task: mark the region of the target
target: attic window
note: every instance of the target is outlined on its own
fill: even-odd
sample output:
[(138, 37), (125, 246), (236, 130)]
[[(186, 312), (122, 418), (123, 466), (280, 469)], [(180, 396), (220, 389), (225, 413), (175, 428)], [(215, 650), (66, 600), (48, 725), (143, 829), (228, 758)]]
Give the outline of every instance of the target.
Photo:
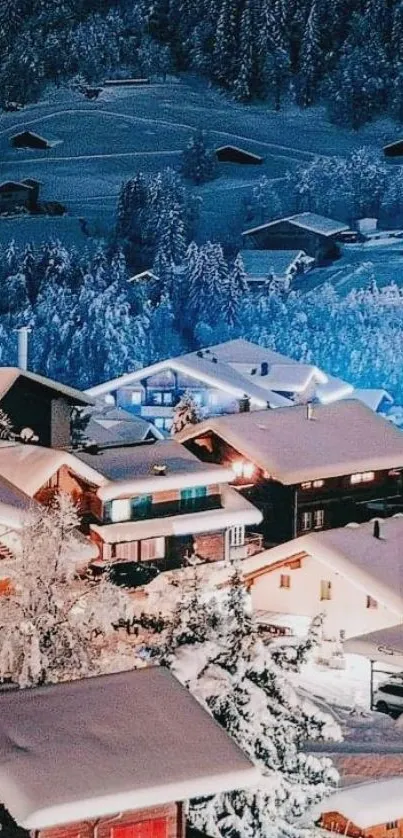
[(312, 487), (312, 482), (305, 482), (301, 484), (301, 489), (306, 490), (311, 489)]
[(232, 463), (232, 470), (237, 478), (251, 479), (255, 471), (255, 467), (253, 463), (241, 460), (237, 460)]
[(366, 608), (371, 609), (375, 609), (378, 607), (378, 603), (377, 600), (368, 595), (367, 594), (366, 601)]
[(320, 488), (324, 486), (324, 480), (320, 479), (321, 480), (317, 480), (313, 481), (313, 487), (316, 488)]

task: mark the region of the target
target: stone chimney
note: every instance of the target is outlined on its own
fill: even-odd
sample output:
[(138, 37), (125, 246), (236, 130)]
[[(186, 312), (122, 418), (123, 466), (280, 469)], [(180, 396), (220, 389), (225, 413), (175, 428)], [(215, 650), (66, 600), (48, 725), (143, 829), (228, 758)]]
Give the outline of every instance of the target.
[(250, 399), (245, 393), (244, 395), (239, 401), (239, 412), (241, 413), (250, 412)]
[(261, 365), (261, 376), (267, 376), (268, 374), (268, 366), (269, 368), (268, 362), (262, 362)]
[(375, 520), (374, 522), (373, 529), (373, 537), (379, 539), (380, 539), (381, 535), (380, 534), (380, 524), (379, 520)]

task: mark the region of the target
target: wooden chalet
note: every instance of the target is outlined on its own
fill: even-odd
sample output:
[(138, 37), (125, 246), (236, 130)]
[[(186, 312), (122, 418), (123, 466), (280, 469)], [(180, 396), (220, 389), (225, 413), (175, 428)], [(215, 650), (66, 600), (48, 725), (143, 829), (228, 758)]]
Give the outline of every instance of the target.
[(243, 235), (247, 243), (246, 247), (252, 247), (258, 250), (293, 250), (303, 251), (315, 259), (318, 264), (337, 258), (339, 253), (338, 237), (349, 230), (349, 227), (341, 222), (310, 212), (305, 212), (284, 218), (278, 219), (245, 231)]
[(52, 380), (16, 367), (0, 367), (0, 406), (10, 419), (14, 434), (18, 435), (23, 431), (28, 429), (27, 439), (35, 439), (41, 445), (55, 447), (68, 447), (71, 442), (71, 422), (73, 407), (94, 405), (94, 400), (85, 393)]
[(233, 741), (168, 670), (153, 666), (145, 669), (25, 690), (0, 693), (0, 797), (3, 807), (0, 811), (0, 823), (7, 838), (84, 838), (185, 838), (186, 823), (184, 800), (245, 788), (258, 783), (259, 773)]
[(245, 536), (246, 528), (260, 524), (262, 516), (260, 511), (228, 485), (232, 471), (216, 465), (206, 465), (172, 439), (138, 445), (91, 447), (74, 453), (19, 443), (0, 445), (0, 475), (11, 482), (35, 500), (47, 505), (60, 490), (70, 495), (79, 508), (83, 519), (82, 529), (98, 552), (97, 557), (105, 563), (118, 562), (145, 562), (160, 570), (251, 555), (262, 548), (262, 537), (258, 534)]
[(312, 810), (312, 816), (319, 827), (334, 834), (346, 836), (350, 838), (403, 838), (403, 777), (399, 776), (350, 786), (340, 789)]
[(261, 156), (251, 152), (245, 149), (230, 145), (226, 145), (215, 149), (216, 159), (220, 162), (234, 163), (244, 165), (258, 165), (264, 163), (264, 158)]
[(356, 400), (342, 400), (328, 405), (295, 405), (291, 407), (216, 417), (182, 431), (176, 438), (205, 462), (218, 463), (233, 470), (233, 485), (263, 512), (262, 532), (267, 545), (287, 541), (309, 531), (343, 526), (351, 521), (364, 522), (377, 515), (389, 516), (402, 510), (403, 437), (400, 430)]
[(43, 137), (29, 130), (25, 130), (10, 137), (10, 145), (16, 148), (44, 149), (42, 150), (51, 148), (51, 143)]

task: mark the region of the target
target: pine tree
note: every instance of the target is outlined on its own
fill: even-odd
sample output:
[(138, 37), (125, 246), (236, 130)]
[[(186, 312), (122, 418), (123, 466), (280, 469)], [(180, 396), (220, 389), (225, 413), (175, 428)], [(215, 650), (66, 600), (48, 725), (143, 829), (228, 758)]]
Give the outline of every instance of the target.
[(298, 103), (305, 107), (313, 104), (319, 80), (321, 76), (322, 52), (320, 41), (320, 36), (321, 32), (318, 5), (319, 0), (313, 0), (312, 5), (306, 26), (301, 46), (300, 59), (300, 65), (297, 88), (298, 94)]
[(294, 820), (311, 805), (321, 800), (337, 782), (337, 774), (329, 759), (308, 757), (303, 750), (303, 744), (307, 739), (330, 740), (339, 738), (340, 734), (332, 719), (316, 709), (311, 702), (301, 699), (296, 690), (295, 673), (291, 682), (288, 671), (298, 672), (299, 666), (315, 642), (315, 631), (302, 643), (296, 655), (291, 647), (284, 646), (281, 653), (260, 639), (239, 570), (234, 567), (227, 592), (214, 593), (205, 591), (202, 597), (196, 581), (195, 590), (186, 592), (179, 603), (159, 654), (161, 659), (228, 732), (260, 770), (264, 778), (257, 788), (191, 801), (189, 817), (194, 826), (214, 838), (260, 838), (296, 835)]
[(202, 420), (198, 406), (190, 392), (186, 391), (181, 397), (174, 409), (171, 433), (173, 435), (177, 434), (189, 425), (197, 424)]
[(230, 87), (234, 77), (234, 69), (237, 51), (237, 7), (233, 0), (222, 0), (221, 9), (218, 20), (214, 38), (214, 44), (212, 56), (212, 72), (215, 79), (225, 87)]
[(215, 178), (217, 166), (214, 151), (207, 147), (206, 134), (202, 129), (200, 129), (192, 135), (182, 155), (181, 171), (183, 176), (188, 179), (199, 185)]

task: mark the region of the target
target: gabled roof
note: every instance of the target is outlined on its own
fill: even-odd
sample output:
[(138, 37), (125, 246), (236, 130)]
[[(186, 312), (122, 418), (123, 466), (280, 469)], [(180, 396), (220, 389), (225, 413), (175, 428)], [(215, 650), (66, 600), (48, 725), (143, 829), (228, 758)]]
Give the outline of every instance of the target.
[(41, 141), (48, 142), (48, 140), (42, 136), (30, 130), (26, 129), (24, 130), (15, 134), (11, 135), (10, 139), (13, 139), (26, 136), (33, 137), (37, 139), (40, 139)]
[(353, 637), (346, 640), (345, 647), (346, 652), (365, 656), (375, 661), (392, 664), (403, 669), (403, 622), (401, 621), (395, 625), (373, 632)]
[(107, 481), (102, 475), (67, 451), (14, 442), (0, 442), (0, 476), (27, 495), (32, 498), (63, 465), (68, 466), (75, 473), (83, 479), (96, 486), (104, 485)]
[(301, 250), (241, 250), (239, 255), (241, 256), (248, 279), (252, 277), (258, 277), (262, 279), (266, 279), (270, 276), (282, 276), (286, 275), (299, 259), (306, 256), (305, 252)]
[(121, 409), (103, 404), (88, 410), (89, 420), (84, 433), (86, 440), (103, 446), (141, 442), (149, 438), (160, 439), (164, 438), (160, 431), (152, 424), (146, 420)]
[[(205, 486), (218, 483), (228, 483), (232, 478), (232, 471), (218, 465), (202, 463), (197, 457), (189, 452), (174, 439), (168, 439), (150, 444), (102, 448), (93, 451), (77, 451), (75, 455), (78, 460), (104, 477), (107, 482), (98, 489), (98, 496), (104, 501), (123, 496), (132, 491), (136, 493), (159, 492), (180, 488), (188, 488), (196, 486)], [(154, 474), (153, 466), (166, 466), (165, 475)]]
[(217, 154), (221, 152), (230, 151), (235, 151), (240, 153), (246, 156), (256, 160), (256, 161), (263, 162), (263, 157), (252, 152), (244, 148), (239, 147), (232, 145), (229, 144), (222, 146), (215, 149), (215, 153)]
[(128, 282), (139, 281), (143, 280), (144, 279), (151, 279), (157, 282), (159, 278), (150, 270), (145, 270), (135, 275), (134, 275), (128, 279)]
[(247, 787), (259, 784), (259, 772), (228, 735), (167, 669), (152, 666), (133, 671), (0, 694), (0, 778), (1, 800), (19, 825), (29, 830), (37, 830), (132, 810), (136, 810)]
[[(98, 398), (127, 386), (132, 386), (153, 375), (167, 369), (179, 371), (196, 380), (234, 396), (235, 400), (241, 398), (246, 394), (250, 399), (254, 407), (280, 407), (290, 405), (291, 401), (273, 390), (266, 376), (261, 376), (261, 363), (266, 363), (269, 369), (272, 365), (280, 365), (285, 372), (285, 367), (291, 366), (296, 370), (295, 374), (298, 378), (298, 369), (304, 367), (313, 371), (318, 387), (326, 387), (323, 400), (327, 402), (352, 393), (353, 387), (340, 380), (332, 378), (313, 365), (306, 365), (272, 350), (242, 339), (235, 339), (171, 359), (165, 360), (96, 386), (86, 391), (89, 395)], [(276, 379), (280, 392), (289, 390), (287, 382)]]
[(86, 393), (53, 380), (31, 372), (15, 367), (0, 367), (0, 401), (15, 383), (20, 378), (36, 383), (49, 390), (54, 391), (56, 397), (59, 396), (68, 399), (71, 405), (78, 406), (94, 405), (94, 400)]
[(362, 402), (374, 411), (378, 410), (383, 401), (385, 401), (389, 404), (392, 405), (394, 401), (392, 396), (384, 389), (373, 389), (367, 388), (365, 389), (354, 389), (351, 398), (354, 398)]
[(392, 777), (350, 786), (341, 789), (312, 808), (309, 813), (313, 820), (318, 819), (322, 814), (334, 812), (338, 812), (358, 828), (367, 829), (394, 821), (403, 820), (403, 777)]
[(245, 560), (242, 565), (244, 577), (249, 580), (262, 575), (294, 557), (311, 557), (346, 578), (365, 593), (377, 599), (379, 603), (398, 616), (403, 616), (403, 594), (401, 582), (401, 548), (403, 537), (403, 516), (398, 515), (379, 521), (381, 538), (373, 536), (374, 521), (361, 524), (350, 524), (344, 527), (306, 534)]
[(0, 192), (5, 191), (15, 190), (22, 191), (28, 191), (32, 190), (33, 186), (26, 182), (24, 183), (22, 182), (6, 181), (1, 183), (0, 184)]
[(258, 411), (213, 417), (196, 426), (187, 427), (175, 437), (182, 443), (211, 432), (217, 435), (273, 478), (288, 486), (309, 480), (348, 475), (353, 473), (403, 467), (403, 434), (389, 422), (356, 400), (342, 400), (330, 404), (313, 406), (313, 419), (307, 419), (307, 406), (297, 405), (285, 409)]
[(253, 234), (261, 230), (268, 229), (286, 221), (297, 227), (313, 232), (325, 237), (330, 237), (349, 230), (349, 226), (339, 221), (315, 213), (307, 212), (285, 217), (271, 221), (254, 228), (249, 229), (243, 232), (242, 235), (248, 235)]

